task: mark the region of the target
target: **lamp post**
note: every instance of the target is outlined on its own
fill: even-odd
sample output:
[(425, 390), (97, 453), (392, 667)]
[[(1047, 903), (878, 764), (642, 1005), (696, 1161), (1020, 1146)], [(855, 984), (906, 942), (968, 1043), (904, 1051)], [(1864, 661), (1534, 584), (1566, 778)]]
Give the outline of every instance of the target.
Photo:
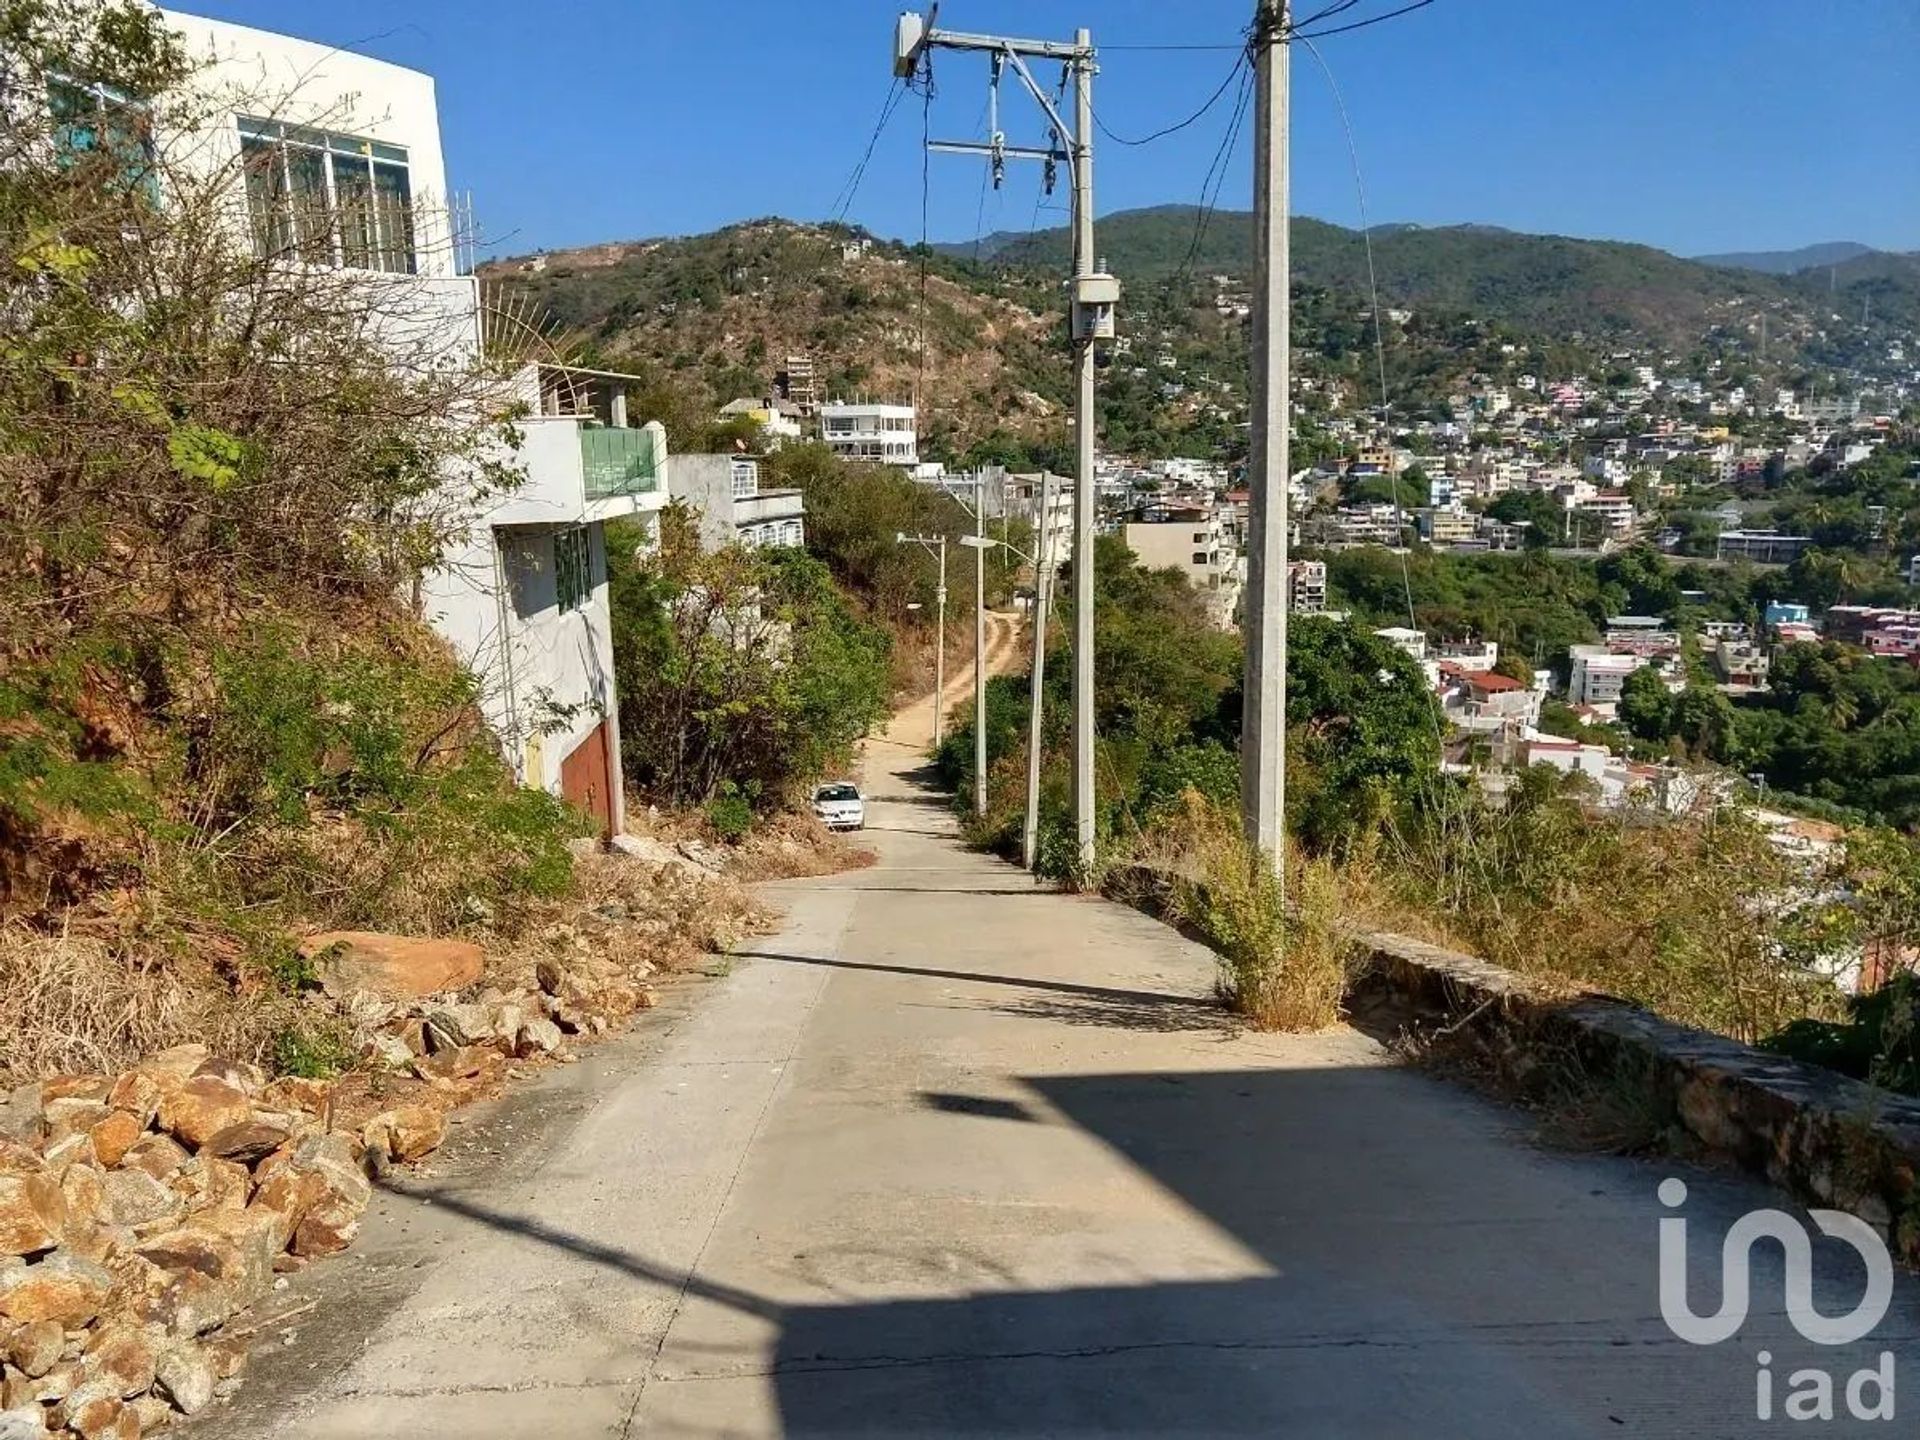
[(908, 535), (904, 532), (896, 532), (896, 544), (917, 543), (937, 558), (939, 567), (936, 594), (936, 676), (933, 700), (932, 743), (936, 749), (941, 741), (944, 704), (944, 642), (947, 589), (946, 579), (947, 537), (943, 534), (935, 536)]

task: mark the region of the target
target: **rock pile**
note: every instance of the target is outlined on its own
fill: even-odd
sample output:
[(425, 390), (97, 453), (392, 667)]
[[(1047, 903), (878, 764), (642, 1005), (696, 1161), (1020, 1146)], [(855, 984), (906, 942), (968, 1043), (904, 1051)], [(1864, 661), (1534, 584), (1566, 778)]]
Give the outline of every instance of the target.
[(62, 1433), (90, 1440), (130, 1440), (207, 1406), (234, 1380), (246, 1357), (246, 1341), (222, 1328), (273, 1289), (276, 1276), (351, 1245), (380, 1172), (431, 1154), (446, 1137), (446, 1111), (498, 1088), (512, 1062), (567, 1056), (569, 1038), (598, 1035), (654, 998), (641, 982), (649, 966), (615, 966), (562, 936), (528, 987), (485, 989), (467, 999), (422, 993), (424, 984), (476, 977), (466, 956), (357, 935), (328, 938), (320, 950), (373, 1067), (391, 1077), (371, 1085), (365, 1073), (334, 1082), (281, 1077), (187, 1044), (152, 1055), (119, 1075), (61, 1075), (23, 1086), (0, 1104), (0, 1440)]

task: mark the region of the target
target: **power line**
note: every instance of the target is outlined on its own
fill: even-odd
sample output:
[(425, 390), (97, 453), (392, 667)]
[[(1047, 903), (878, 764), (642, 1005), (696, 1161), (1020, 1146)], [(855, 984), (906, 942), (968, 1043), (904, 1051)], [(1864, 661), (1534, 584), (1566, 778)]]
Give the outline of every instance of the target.
[(1354, 8), (1360, 0), (1338, 0), (1338, 3), (1329, 5), (1305, 19), (1292, 22), (1295, 29), (1302, 29), (1313, 25)]
[(1188, 274), (1197, 256), (1217, 204), (1220, 191), (1223, 186), (1231, 156), (1236, 147), (1253, 88), (1251, 66), (1240, 69), (1240, 83), (1233, 112), (1228, 127), (1203, 179), (1201, 190), (1201, 203), (1196, 219), (1195, 230), (1187, 253), (1175, 273), (1175, 279)]
[(1435, 0), (1415, 0), (1399, 8), (1344, 25), (1305, 34), (1298, 26), (1289, 32), (1289, 38), (1309, 41), (1359, 30), (1399, 17), (1430, 6)]
[(1121, 145), (1134, 147), (1147, 145), (1190, 126), (1205, 116), (1225, 93), (1248, 61), (1244, 44), (1234, 65), (1201, 107), (1185, 118), (1140, 138), (1130, 138), (1119, 135), (1109, 129), (1096, 110), (1093, 115), (1096, 126), (1107, 138)]
[(876, 122), (860, 159), (836, 196), (829, 223), (837, 223), (844, 219), (853, 202), (879, 139), (907, 89), (900, 78), (896, 77), (887, 94)]

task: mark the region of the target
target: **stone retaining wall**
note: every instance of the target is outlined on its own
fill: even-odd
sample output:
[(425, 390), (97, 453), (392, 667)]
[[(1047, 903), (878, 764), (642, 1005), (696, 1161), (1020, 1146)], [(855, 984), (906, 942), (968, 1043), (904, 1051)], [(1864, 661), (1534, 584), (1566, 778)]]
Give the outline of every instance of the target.
[[(1703, 1146), (1772, 1181), (1808, 1204), (1850, 1211), (1875, 1226), (1908, 1263), (1920, 1263), (1920, 1101), (1884, 1092), (1830, 1070), (1760, 1051), (1710, 1033), (1672, 1023), (1636, 1006), (1595, 994), (1566, 997), (1546, 994), (1518, 975), (1471, 956), (1388, 933), (1356, 930), (1351, 934), (1359, 960), (1348, 998), (1350, 1007), (1386, 1007), (1432, 1031), (1445, 1030), (1474, 1044), (1507, 1079), (1524, 1089), (1545, 1068), (1570, 1065), (1588, 1078), (1614, 1077), (1644, 1090)], [(1108, 893), (1165, 919), (1171, 881), (1165, 876), (1132, 868), (1109, 878)]]

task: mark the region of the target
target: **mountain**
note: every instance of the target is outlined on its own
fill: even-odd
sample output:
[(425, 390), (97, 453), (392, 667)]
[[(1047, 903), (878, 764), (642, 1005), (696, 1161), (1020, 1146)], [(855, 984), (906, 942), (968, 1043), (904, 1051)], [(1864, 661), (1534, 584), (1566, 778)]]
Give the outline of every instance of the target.
[(507, 310), (535, 318), (561, 352), (641, 372), (694, 403), (763, 396), (790, 353), (812, 355), (818, 384), (826, 396), (901, 399), (921, 395), (924, 433), (983, 434), (999, 426), (1030, 432), (1053, 420), (1066, 396), (1054, 349), (1058, 287), (1032, 283), (985, 283), (972, 268), (936, 257), (924, 269), (905, 245), (769, 217), (698, 236), (619, 242), (486, 262), (478, 271), (489, 292), (512, 292)]
[[(1060, 443), (1071, 398), (1060, 303), (1069, 247), (1065, 228), (997, 234), (925, 251), (850, 230), (768, 218), (697, 236), (622, 242), (487, 263), (480, 272), (490, 287), (515, 292), (515, 313), (543, 316), (583, 358), (647, 373), (655, 397), (680, 396), (691, 414), (767, 389), (789, 353), (808, 353), (825, 394), (920, 400), (923, 435), (954, 450)], [(1301, 216), (1291, 225), (1298, 372), (1365, 404), (1375, 389), (1368, 253), (1393, 324), (1384, 352), (1395, 409), (1432, 411), (1477, 376), (1622, 373), (1628, 355), (1745, 375), (1754, 383), (1792, 384), (1808, 370), (1891, 376), (1893, 346), (1920, 329), (1920, 256), (1870, 252), (1786, 276), (1706, 264), (1641, 245), (1519, 233), (1486, 226), (1378, 226), (1369, 234)], [(1253, 233), (1251, 213), (1172, 205), (1107, 214), (1096, 225), (1097, 252), (1124, 281), (1121, 334), (1100, 388), (1103, 432), (1114, 448), (1139, 453), (1208, 453), (1242, 444), (1247, 358), (1245, 319)]]
[[(1732, 303), (1772, 298), (1766, 282), (1714, 269), (1647, 246), (1525, 234), (1482, 225), (1432, 226), (1393, 225), (1373, 227), (1373, 261), (1383, 299), (1399, 304), (1467, 311), (1483, 318), (1558, 333), (1576, 330), (1599, 334), (1638, 332), (1673, 343), (1701, 334)], [(1244, 277), (1252, 266), (1253, 216), (1249, 211), (1221, 210), (1205, 214), (1191, 205), (1170, 205), (1108, 214), (1096, 225), (1096, 249), (1123, 279), (1161, 279), (1180, 272)], [(1364, 290), (1367, 276), (1366, 238), (1357, 230), (1296, 216), (1291, 230), (1293, 271), (1298, 282), (1338, 290)], [(999, 243), (992, 258), (999, 265), (1064, 266), (1070, 252), (1068, 231), (1059, 227)]]
[(1805, 246), (1794, 250), (1776, 251), (1737, 252), (1693, 257), (1697, 263), (1716, 267), (1756, 271), (1760, 273), (1785, 276), (1812, 267), (1825, 267), (1876, 253), (1872, 247), (1850, 241), (1834, 241)]

